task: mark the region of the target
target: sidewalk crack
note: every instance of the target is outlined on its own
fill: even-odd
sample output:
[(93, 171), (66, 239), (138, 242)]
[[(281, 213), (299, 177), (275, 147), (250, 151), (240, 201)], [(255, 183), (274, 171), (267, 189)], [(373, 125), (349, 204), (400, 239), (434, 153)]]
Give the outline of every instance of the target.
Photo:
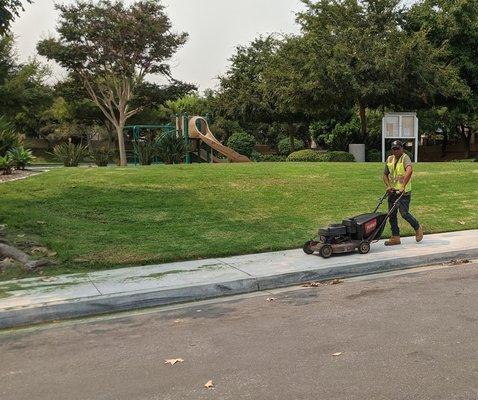
[(91, 279), (89, 275), (87, 275), (88, 279), (90, 282), (98, 292), (101, 295), (103, 295), (96, 285), (95, 284)]

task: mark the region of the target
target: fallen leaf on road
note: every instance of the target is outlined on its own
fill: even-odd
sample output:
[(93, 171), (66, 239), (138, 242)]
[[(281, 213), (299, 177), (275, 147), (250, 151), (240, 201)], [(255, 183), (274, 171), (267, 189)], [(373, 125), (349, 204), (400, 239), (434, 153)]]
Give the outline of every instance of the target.
[(181, 358), (177, 358), (175, 359), (167, 359), (165, 360), (165, 364), (175, 365), (176, 363), (180, 363), (185, 361)]
[(213, 381), (211, 380), (209, 380), (205, 385), (204, 384), (205, 388), (209, 389), (213, 389), (214, 387)]
[(268, 297), (270, 298), (267, 298), (267, 301), (271, 302), (277, 300), (277, 298), (272, 297)]
[(338, 356), (342, 355), (342, 352), (338, 352), (331, 354), (334, 356)]
[(306, 287), (318, 287), (322, 285), (322, 283), (320, 282), (308, 282), (301, 286)]
[(333, 280), (332, 280), (330, 284), (334, 285), (343, 283), (344, 282), (340, 279), (335, 279)]

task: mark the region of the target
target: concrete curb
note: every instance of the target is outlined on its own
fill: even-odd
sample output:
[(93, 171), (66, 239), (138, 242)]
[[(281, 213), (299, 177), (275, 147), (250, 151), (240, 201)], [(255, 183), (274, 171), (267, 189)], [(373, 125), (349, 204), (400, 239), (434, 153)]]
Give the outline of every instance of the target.
[(478, 258), (478, 248), (462, 251), (453, 251), (434, 254), (394, 259), (373, 261), (333, 267), (326, 269), (306, 270), (261, 277), (253, 277), (218, 283), (195, 285), (172, 289), (137, 292), (128, 292), (112, 295), (104, 295), (25, 308), (0, 311), (0, 329), (4, 329), (65, 319), (69, 319), (164, 305), (195, 301), (224, 296), (235, 295), (295, 285), (307, 282), (350, 277), (390, 271), (407, 269), (430, 264), (448, 261), (455, 259)]

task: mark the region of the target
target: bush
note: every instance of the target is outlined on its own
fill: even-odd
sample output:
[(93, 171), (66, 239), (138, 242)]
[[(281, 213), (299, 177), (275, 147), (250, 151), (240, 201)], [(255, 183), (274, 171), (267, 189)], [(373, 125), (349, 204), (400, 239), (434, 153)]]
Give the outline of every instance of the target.
[(156, 139), (156, 146), (158, 155), (165, 164), (177, 164), (181, 163), (185, 155), (186, 150), (183, 139), (173, 134), (164, 134)]
[(330, 134), (324, 136), (324, 141), (328, 149), (334, 151), (348, 151), (348, 145), (352, 143), (362, 143), (363, 139), (360, 132), (360, 126), (355, 122), (351, 122), (343, 124), (339, 123), (338, 122)]
[(324, 153), (321, 155), (322, 161), (327, 162), (354, 162), (355, 160), (354, 156), (351, 154), (346, 152), (340, 151), (332, 151), (330, 152)]
[(375, 149), (370, 149), (372, 150), (368, 150), (366, 154), (366, 161), (369, 162), (381, 162), (382, 160), (381, 153), (380, 151)]
[(291, 153), (287, 158), (288, 163), (289, 162), (318, 162), (322, 161), (322, 154), (310, 149), (304, 149), (306, 150), (302, 150)]
[(147, 134), (137, 139), (133, 140), (133, 145), (134, 153), (138, 158), (140, 165), (151, 165), (151, 164), (158, 153), (158, 149), (157, 147), (158, 143), (158, 139), (153, 136), (155, 135)]
[(261, 155), (259, 162), (284, 162), (287, 160), (287, 156), (281, 155), (271, 154), (267, 154), (265, 155)]
[(7, 154), (11, 159), (15, 168), (17, 169), (24, 170), (26, 166), (32, 162), (35, 157), (32, 154), (31, 150), (20, 147), (16, 147), (9, 150)]
[(79, 162), (88, 154), (87, 148), (80, 144), (77, 145), (70, 142), (68, 143), (63, 143), (58, 145), (53, 148), (53, 154), (58, 161), (62, 162), (65, 167), (74, 167), (78, 166)]
[(21, 146), (21, 142), (20, 137), (17, 132), (15, 132), (12, 126), (2, 117), (0, 117), (0, 156), (5, 156), (7, 152), (13, 148)]
[(90, 156), (95, 164), (99, 167), (106, 167), (108, 164), (113, 155), (113, 152), (107, 147), (102, 147), (91, 151)]
[(244, 155), (250, 158), (254, 149), (255, 143), (255, 138), (251, 135), (245, 132), (236, 132), (231, 135), (227, 142), (227, 146), (240, 154)]
[(8, 154), (4, 156), (0, 156), (0, 173), (1, 171), (3, 175), (8, 175), (12, 173), (13, 163), (13, 161)]
[[(292, 152), (290, 144), (290, 138), (287, 137), (279, 141), (278, 146), (278, 150), (281, 155), (287, 156), (292, 153)], [(294, 151), (296, 151), (304, 149), (304, 143), (299, 139), (295, 138), (293, 139), (294, 143)]]
[(255, 150), (253, 150), (251, 154), (250, 159), (255, 162), (257, 162), (261, 161), (261, 157), (262, 157), (261, 153), (260, 153)]

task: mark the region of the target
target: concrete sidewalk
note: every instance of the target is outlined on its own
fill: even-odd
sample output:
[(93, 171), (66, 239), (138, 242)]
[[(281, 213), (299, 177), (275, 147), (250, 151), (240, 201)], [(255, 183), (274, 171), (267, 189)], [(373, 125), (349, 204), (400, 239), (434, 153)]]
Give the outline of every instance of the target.
[(335, 256), (329, 259), (305, 255), (301, 249), (233, 257), (191, 261), (148, 266), (127, 268), (84, 274), (67, 275), (49, 278), (33, 278), (0, 283), (0, 329), (35, 323), (176, 303), (264, 290), (298, 284), (309, 281), (361, 275), (407, 268), (455, 259), (469, 259), (478, 257), (478, 230), (429, 235), (418, 245), (413, 238), (405, 238), (401, 246), (385, 247), (382, 241), (373, 245), (370, 253), (366, 255), (354, 254)]

